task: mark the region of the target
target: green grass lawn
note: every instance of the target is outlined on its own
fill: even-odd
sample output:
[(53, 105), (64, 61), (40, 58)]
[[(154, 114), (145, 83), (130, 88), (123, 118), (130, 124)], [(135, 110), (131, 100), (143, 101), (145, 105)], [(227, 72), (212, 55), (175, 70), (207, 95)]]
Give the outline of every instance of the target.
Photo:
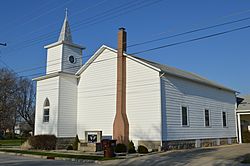
[(82, 155), (67, 154), (59, 153), (45, 152), (39, 151), (23, 150), (6, 149), (0, 149), (0, 151), (13, 153), (28, 154), (33, 155), (37, 155), (50, 157), (54, 157), (71, 158), (79, 159), (96, 160), (106, 160), (115, 159), (113, 158), (105, 158), (101, 156)]
[(0, 147), (3, 146), (19, 146), (26, 140), (24, 139), (7, 139), (5, 140), (0, 140)]

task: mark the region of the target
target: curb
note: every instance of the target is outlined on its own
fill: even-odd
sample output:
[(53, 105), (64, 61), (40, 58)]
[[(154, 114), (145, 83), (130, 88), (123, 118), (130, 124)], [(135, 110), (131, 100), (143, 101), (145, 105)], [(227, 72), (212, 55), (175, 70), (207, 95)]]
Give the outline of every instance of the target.
[(55, 160), (68, 161), (76, 162), (87, 163), (92, 163), (101, 164), (101, 162), (97, 160), (93, 160), (81, 159), (71, 158), (55, 157), (46, 156), (38, 155), (25, 154), (17, 153), (6, 152), (0, 151), (0, 154), (5, 154), (17, 156), (29, 157), (41, 159)]

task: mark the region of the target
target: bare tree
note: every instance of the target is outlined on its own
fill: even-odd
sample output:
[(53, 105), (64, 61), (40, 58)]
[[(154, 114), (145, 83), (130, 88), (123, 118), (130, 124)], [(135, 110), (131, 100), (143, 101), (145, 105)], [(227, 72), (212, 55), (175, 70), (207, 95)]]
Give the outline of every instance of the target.
[(34, 124), (35, 106), (35, 92), (34, 85), (32, 81), (26, 78), (20, 78), (18, 82), (18, 91), (16, 100), (17, 106), (17, 112), (20, 117), (32, 128), (32, 132), (34, 129)]
[(10, 71), (6, 69), (0, 69), (0, 128), (2, 132), (6, 132), (6, 130), (9, 130), (13, 132), (14, 126), (15, 128), (16, 119), (15, 114), (16, 116), (15, 94), (17, 91), (17, 83), (16, 85), (17, 76), (13, 73)]
[(18, 77), (15, 73), (10, 71), (10, 70), (2, 68), (1, 70), (0, 68), (0, 131), (4, 133), (8, 130), (11, 132), (14, 137), (15, 126), (18, 118), (22, 119), (22, 122), (26, 122), (30, 127), (33, 132), (34, 128), (34, 123), (35, 101), (35, 93), (34, 86), (32, 81), (26, 78), (22, 78)]

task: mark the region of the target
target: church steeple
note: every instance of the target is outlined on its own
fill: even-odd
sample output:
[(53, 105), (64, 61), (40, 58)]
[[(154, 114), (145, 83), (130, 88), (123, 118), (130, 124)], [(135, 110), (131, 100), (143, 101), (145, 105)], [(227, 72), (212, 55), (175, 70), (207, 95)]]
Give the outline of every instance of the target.
[(74, 74), (79, 70), (82, 64), (82, 50), (85, 48), (72, 42), (72, 37), (68, 20), (68, 13), (67, 9), (66, 9), (64, 21), (61, 30), (60, 35), (57, 42), (51, 44), (44, 47), (47, 49), (47, 63), (46, 74), (49, 74), (57, 72), (63, 72), (67, 73)]
[(64, 41), (72, 43), (72, 37), (69, 24), (68, 19), (68, 11), (66, 7), (65, 13), (65, 17), (63, 25), (61, 29), (60, 35), (58, 39), (58, 41)]

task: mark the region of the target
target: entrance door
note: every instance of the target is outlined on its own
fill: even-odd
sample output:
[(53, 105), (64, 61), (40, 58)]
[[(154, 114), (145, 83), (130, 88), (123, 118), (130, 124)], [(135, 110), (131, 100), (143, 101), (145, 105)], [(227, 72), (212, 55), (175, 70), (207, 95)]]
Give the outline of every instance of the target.
[(248, 114), (246, 115), (240, 115), (241, 129), (242, 139), (242, 143), (250, 143), (250, 115)]

